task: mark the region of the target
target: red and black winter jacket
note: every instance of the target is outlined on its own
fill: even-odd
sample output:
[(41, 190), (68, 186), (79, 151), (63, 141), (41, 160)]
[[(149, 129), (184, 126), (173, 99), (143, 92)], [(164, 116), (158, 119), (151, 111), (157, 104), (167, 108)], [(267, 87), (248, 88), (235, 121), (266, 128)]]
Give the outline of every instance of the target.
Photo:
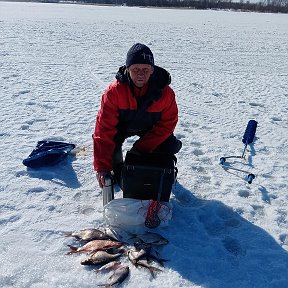
[(178, 120), (178, 110), (174, 92), (169, 85), (171, 81), (170, 74), (162, 68), (157, 66), (154, 67), (154, 72), (151, 76), (148, 84), (141, 89), (133, 86), (125, 66), (121, 66), (116, 76), (116, 80), (113, 81), (103, 95), (100, 110), (97, 116), (95, 130), (93, 135), (94, 147), (94, 169), (97, 171), (111, 171), (113, 154), (116, 143), (121, 143), (129, 136), (137, 135), (141, 137), (134, 143), (134, 147), (139, 151), (149, 153), (168, 138), (173, 132)]

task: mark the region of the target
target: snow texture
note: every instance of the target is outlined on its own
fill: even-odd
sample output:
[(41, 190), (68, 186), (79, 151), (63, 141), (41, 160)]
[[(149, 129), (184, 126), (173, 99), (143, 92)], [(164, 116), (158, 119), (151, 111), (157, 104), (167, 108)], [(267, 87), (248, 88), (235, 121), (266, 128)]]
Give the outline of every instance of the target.
[[(288, 17), (280, 14), (242, 13), (227, 11), (204, 11), (115, 7), (80, 5), (0, 2), (0, 76), (1, 118), (0, 137), (1, 142), (0, 197), (0, 279), (1, 287), (37, 288), (50, 287), (94, 287), (106, 281), (108, 275), (100, 274), (80, 265), (83, 255), (65, 255), (69, 250), (67, 244), (78, 244), (70, 238), (63, 237), (65, 233), (88, 227), (104, 228), (101, 191), (96, 182), (92, 164), (92, 134), (102, 92), (113, 79), (119, 66), (124, 64), (127, 51), (135, 42), (145, 43), (153, 50), (156, 64), (165, 68), (170, 72), (179, 107), (179, 122), (175, 133), (183, 142), (183, 148), (178, 155), (178, 184), (172, 189), (173, 216), (169, 226), (155, 230), (171, 242), (160, 250), (161, 257), (169, 259), (164, 270), (153, 279), (146, 270), (130, 266), (132, 272), (121, 287), (192, 287), (227, 288), (259, 287), (279, 288), (288, 287), (288, 226), (287, 222), (288, 130)], [(84, 149), (77, 155), (52, 168), (27, 169), (22, 163), (39, 140), (48, 139), (71, 142)], [(221, 156), (241, 155), (243, 150), (242, 135), (250, 118), (258, 121), (255, 141), (246, 148), (247, 159), (229, 159), (225, 164), (257, 175), (252, 184), (247, 183), (247, 173), (225, 169), (218, 163)], [(124, 150), (129, 149), (133, 143), (131, 139), (125, 142)]]

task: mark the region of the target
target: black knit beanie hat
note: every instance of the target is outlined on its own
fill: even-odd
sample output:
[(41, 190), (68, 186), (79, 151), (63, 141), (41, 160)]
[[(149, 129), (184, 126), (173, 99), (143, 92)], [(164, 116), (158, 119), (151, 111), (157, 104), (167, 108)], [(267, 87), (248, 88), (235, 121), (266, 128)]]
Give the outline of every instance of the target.
[(126, 62), (126, 66), (127, 68), (133, 64), (148, 64), (152, 66), (154, 66), (154, 59), (153, 54), (150, 49), (150, 48), (145, 45), (140, 43), (136, 43), (128, 50), (127, 55)]

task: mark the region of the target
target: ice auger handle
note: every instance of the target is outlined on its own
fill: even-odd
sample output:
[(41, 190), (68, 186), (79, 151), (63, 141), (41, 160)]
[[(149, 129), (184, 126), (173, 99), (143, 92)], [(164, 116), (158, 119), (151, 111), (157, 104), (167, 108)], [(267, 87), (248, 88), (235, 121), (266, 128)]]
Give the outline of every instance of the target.
[(247, 180), (250, 185), (255, 177), (255, 175), (254, 174), (250, 174), (249, 173), (248, 178)]

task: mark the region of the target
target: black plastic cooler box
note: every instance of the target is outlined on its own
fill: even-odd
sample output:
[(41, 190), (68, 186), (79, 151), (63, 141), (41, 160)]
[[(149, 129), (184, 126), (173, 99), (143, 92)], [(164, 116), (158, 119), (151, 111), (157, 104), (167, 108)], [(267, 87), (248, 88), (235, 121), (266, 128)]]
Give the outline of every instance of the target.
[[(145, 200), (158, 200), (166, 202), (169, 202), (172, 186), (175, 181), (177, 172), (175, 155), (167, 154), (158, 154), (154, 153), (142, 155), (141, 156), (133, 153), (127, 152), (124, 165), (122, 169), (121, 181), (121, 185), (123, 192), (123, 198), (131, 198)], [(163, 174), (163, 181), (161, 186), (161, 177)]]

